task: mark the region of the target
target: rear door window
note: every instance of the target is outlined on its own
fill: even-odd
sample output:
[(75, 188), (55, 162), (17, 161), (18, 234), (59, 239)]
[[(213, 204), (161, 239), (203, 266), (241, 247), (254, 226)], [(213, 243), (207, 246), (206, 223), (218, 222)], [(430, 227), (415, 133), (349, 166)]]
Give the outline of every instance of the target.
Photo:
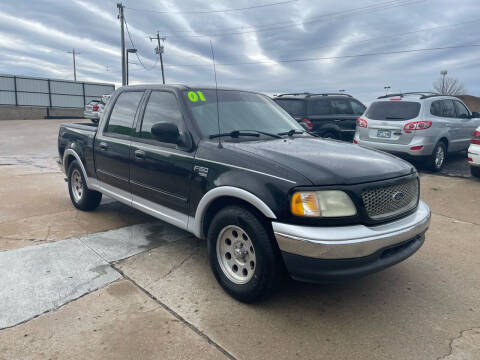
[(320, 99), (318, 100), (314, 100), (312, 103), (312, 115), (331, 115), (333, 112), (332, 106), (330, 100), (331, 99)]
[(456, 114), (458, 118), (469, 118), (470, 116), (470, 114), (466, 107), (461, 103), (458, 101), (454, 101), (455, 106), (456, 110)]
[(357, 115), (359, 116), (363, 114), (365, 110), (366, 109), (364, 105), (356, 101), (352, 100), (350, 100), (350, 104), (353, 112), (353, 115)]
[(154, 124), (161, 122), (167, 122), (176, 124), (180, 131), (182, 131), (183, 127), (182, 113), (180, 112), (176, 98), (174, 94), (169, 92), (153, 91), (149, 98), (144, 114), (139, 137), (146, 139), (152, 139), (151, 129)]
[(291, 115), (295, 117), (301, 117), (305, 115), (305, 101), (303, 100), (287, 99), (275, 99), (275, 101)]
[(417, 102), (399, 101), (380, 101), (372, 103), (366, 112), (366, 117), (367, 117), (373, 120), (382, 120), (397, 121), (408, 120), (416, 118), (419, 114), (421, 104)]
[(134, 92), (130, 91), (128, 92), (123, 92), (118, 98), (111, 113), (108, 123), (105, 128), (104, 133), (114, 135), (131, 136), (132, 128), (138, 106), (143, 95), (143, 92)]
[(442, 100), (443, 105), (442, 116), (442, 117), (446, 117), (455, 118), (456, 116), (455, 108), (454, 104), (452, 100)]
[(348, 99), (332, 99), (330, 100), (333, 113), (334, 114), (338, 114), (353, 115), (353, 111), (350, 105), (350, 100)]
[(443, 102), (442, 100), (438, 100), (433, 102), (432, 103), (430, 109), (431, 114), (435, 116), (441, 117), (443, 113)]

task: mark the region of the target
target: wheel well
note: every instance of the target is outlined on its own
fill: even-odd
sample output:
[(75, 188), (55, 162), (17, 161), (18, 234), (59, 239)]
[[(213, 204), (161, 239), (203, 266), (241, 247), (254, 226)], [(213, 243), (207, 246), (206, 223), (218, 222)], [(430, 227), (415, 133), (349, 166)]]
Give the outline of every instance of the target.
[(447, 138), (443, 137), (438, 141), (440, 142), (444, 142), (445, 145), (448, 150), (448, 147), (449, 143)]
[(222, 196), (212, 201), (212, 202), (208, 207), (203, 217), (202, 226), (202, 233), (206, 238), (208, 231), (208, 229), (216, 213), (226, 206), (235, 205), (241, 206), (246, 208), (253, 212), (260, 219), (265, 223), (269, 223), (265, 215), (254, 206), (248, 202), (244, 200), (235, 197), (227, 196)]
[(72, 161), (76, 159), (72, 154), (68, 154), (65, 163), (65, 173), (69, 173), (68, 172), (69, 167), (72, 162)]

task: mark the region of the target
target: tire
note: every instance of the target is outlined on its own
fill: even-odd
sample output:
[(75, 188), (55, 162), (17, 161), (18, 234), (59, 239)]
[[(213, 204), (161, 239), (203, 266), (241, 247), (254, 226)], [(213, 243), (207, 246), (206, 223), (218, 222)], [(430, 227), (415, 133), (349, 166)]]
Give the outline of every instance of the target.
[(470, 166), (472, 176), (479, 178), (480, 178), (480, 167), (476, 166)]
[[(446, 159), (447, 155), (447, 149), (446, 145), (443, 141), (439, 141), (434, 148), (432, 155), (427, 158), (427, 164), (426, 164), (429, 169), (434, 172), (438, 172), (442, 169)], [(441, 156), (438, 159), (437, 156)]]
[(215, 277), (224, 290), (237, 300), (248, 303), (264, 299), (270, 295), (277, 289), (284, 274), (284, 268), (280, 252), (266, 223), (257, 215), (246, 208), (239, 206), (228, 206), (217, 213), (209, 226), (207, 238), (207, 246), (210, 265)]
[(330, 139), (339, 140), (340, 138), (336, 132), (330, 131), (328, 131), (322, 135), (323, 138)]
[(70, 198), (74, 206), (78, 209), (85, 211), (90, 211), (96, 209), (101, 202), (102, 194), (99, 192), (88, 189), (86, 183), (83, 173), (76, 159), (70, 165), (67, 172), (68, 176), (68, 186)]

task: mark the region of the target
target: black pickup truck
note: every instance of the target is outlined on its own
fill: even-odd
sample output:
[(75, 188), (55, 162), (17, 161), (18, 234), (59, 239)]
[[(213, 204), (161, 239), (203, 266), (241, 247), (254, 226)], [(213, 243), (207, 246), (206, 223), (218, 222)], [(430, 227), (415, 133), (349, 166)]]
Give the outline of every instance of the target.
[(62, 124), (58, 137), (59, 163), (67, 175), (70, 197), (75, 207), (82, 210), (94, 210), (99, 204), (103, 194), (181, 228), (207, 240), (208, 256), (214, 275), (225, 290), (240, 301), (250, 302), (265, 297), (280, 283), (286, 271), (295, 279), (316, 282), (331, 282), (368, 274), (400, 262), (421, 248), (430, 220), (430, 208), (419, 199), (419, 180), (416, 170), (408, 163), (388, 154), (333, 140), (322, 139), (308, 133), (286, 112), (267, 96), (255, 92), (176, 85), (125, 86), (114, 93), (98, 124)]

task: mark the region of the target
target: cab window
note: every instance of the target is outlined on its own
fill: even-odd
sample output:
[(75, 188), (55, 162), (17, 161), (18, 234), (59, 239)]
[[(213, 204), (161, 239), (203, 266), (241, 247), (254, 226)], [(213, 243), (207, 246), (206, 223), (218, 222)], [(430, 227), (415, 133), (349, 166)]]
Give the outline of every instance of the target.
[(111, 135), (130, 136), (132, 132), (132, 128), (138, 106), (143, 95), (143, 92), (134, 92), (130, 91), (128, 92), (123, 92), (118, 98), (110, 115), (109, 121), (104, 130), (104, 133)]
[(151, 132), (151, 129), (154, 124), (161, 122), (167, 122), (176, 124), (178, 127), (181, 133), (183, 129), (183, 124), (182, 115), (179, 109), (175, 94), (168, 92), (156, 91), (152, 91), (145, 109), (139, 137), (146, 139), (153, 139)]

